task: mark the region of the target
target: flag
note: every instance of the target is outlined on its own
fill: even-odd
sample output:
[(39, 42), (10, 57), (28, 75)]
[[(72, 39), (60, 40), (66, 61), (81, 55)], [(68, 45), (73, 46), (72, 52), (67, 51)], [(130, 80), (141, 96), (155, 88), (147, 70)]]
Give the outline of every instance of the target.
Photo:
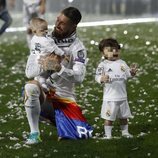
[(92, 126), (88, 124), (86, 119), (83, 115), (81, 109), (77, 104), (77, 103), (68, 99), (54, 97), (52, 100), (55, 112), (56, 128), (57, 126), (58, 137), (72, 139), (86, 139), (92, 137), (92, 134), (93, 130)]

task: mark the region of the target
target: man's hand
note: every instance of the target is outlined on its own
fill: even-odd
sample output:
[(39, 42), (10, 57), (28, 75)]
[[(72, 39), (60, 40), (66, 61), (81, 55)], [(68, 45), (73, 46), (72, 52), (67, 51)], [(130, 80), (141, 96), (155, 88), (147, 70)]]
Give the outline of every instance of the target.
[(61, 70), (60, 60), (57, 58), (55, 54), (50, 54), (52, 55), (42, 56), (41, 56), (39, 60), (38, 61), (38, 62), (45, 71), (49, 71), (49, 70), (53, 71), (58, 72)]
[(101, 83), (108, 83), (109, 81), (109, 75), (103, 75), (100, 80)]
[(63, 58), (63, 62), (65, 63), (69, 63), (70, 61), (70, 55), (65, 55)]

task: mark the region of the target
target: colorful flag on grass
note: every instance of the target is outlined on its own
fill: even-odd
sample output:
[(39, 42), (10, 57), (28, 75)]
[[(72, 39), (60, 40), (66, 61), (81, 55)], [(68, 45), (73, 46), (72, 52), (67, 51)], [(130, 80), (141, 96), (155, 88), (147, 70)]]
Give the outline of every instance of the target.
[(58, 98), (54, 98), (53, 101), (53, 105), (55, 109), (55, 115), (56, 123), (58, 134), (58, 136), (62, 138), (77, 139), (86, 139), (92, 137), (92, 134), (93, 130), (92, 126), (88, 124), (86, 119), (83, 115), (81, 109), (76, 103), (76, 102), (66, 99)]

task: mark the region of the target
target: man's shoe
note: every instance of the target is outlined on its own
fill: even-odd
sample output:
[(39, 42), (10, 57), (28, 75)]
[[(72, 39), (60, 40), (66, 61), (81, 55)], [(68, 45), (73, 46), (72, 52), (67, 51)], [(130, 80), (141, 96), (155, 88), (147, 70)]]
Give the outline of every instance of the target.
[(25, 144), (29, 145), (36, 144), (42, 142), (41, 137), (40, 139), (40, 134), (37, 132), (33, 132), (35, 133), (30, 133), (29, 137), (26, 142)]

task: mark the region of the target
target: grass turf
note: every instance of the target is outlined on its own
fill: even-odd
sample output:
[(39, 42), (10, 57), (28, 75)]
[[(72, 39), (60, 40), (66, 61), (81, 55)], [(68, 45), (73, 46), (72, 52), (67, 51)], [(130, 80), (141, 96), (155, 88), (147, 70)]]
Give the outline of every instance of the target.
[[(88, 121), (94, 128), (94, 133), (95, 139), (83, 140), (64, 140), (60, 142), (57, 141), (57, 133), (56, 128), (51, 125), (40, 123), (41, 135), (43, 142), (39, 144), (31, 146), (24, 145), (24, 141), (29, 131), (29, 129), (21, 96), (21, 88), (27, 80), (24, 73), (28, 52), (25, 40), (25, 35), (23, 32), (15, 34), (11, 33), (7, 33), (1, 37), (0, 48), (0, 72), (1, 76), (0, 81), (0, 131), (0, 157), (5, 158), (21, 158), (36, 157), (41, 158), (45, 157), (64, 158), (87, 158), (102, 158), (106, 157), (111, 158), (132, 158), (149, 157), (156, 158), (158, 153), (157, 149), (158, 143), (158, 127), (157, 123), (158, 119), (158, 99), (157, 95), (158, 87), (158, 62), (158, 51), (157, 38), (158, 34), (157, 29), (157, 23), (151, 23), (147, 24), (137, 24), (125, 25), (105, 26), (99, 27), (79, 28), (78, 33), (85, 45), (88, 51), (89, 62), (87, 66), (87, 74), (83, 83), (77, 87), (76, 91), (77, 95), (77, 101), (81, 106)], [(121, 52), (121, 56), (128, 64), (135, 63), (139, 64), (139, 70), (137, 76), (129, 80), (127, 85), (129, 105), (133, 114), (134, 118), (129, 120), (129, 130), (134, 135), (134, 139), (126, 139), (122, 138), (110, 140), (101, 140), (97, 138), (103, 137), (103, 121), (100, 117), (100, 111), (102, 100), (102, 87), (96, 83), (94, 79), (96, 66), (99, 62), (101, 55), (98, 50), (98, 43), (102, 38), (106, 38), (109, 37), (115, 37), (123, 46)], [(120, 137), (119, 122), (116, 121), (114, 126), (113, 133), (114, 136)]]

